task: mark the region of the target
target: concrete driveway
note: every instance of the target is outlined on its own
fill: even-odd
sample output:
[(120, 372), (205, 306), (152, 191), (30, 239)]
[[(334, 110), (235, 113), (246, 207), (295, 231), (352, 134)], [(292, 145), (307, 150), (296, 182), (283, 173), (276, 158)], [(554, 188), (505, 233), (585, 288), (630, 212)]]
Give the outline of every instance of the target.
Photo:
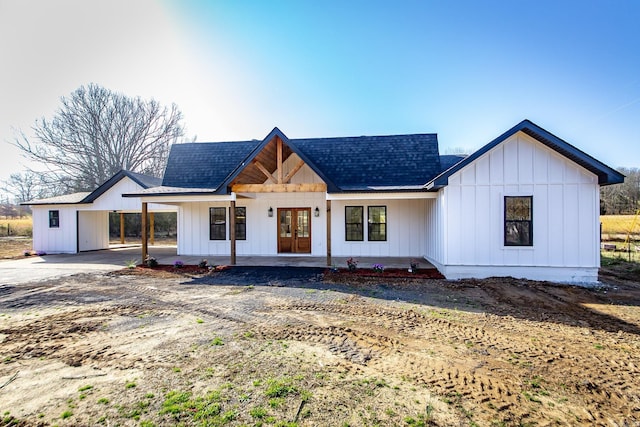
[(0, 261), (0, 284), (9, 285), (44, 280), (56, 277), (87, 272), (107, 272), (117, 270), (125, 267), (125, 262), (130, 259), (135, 259), (136, 254), (140, 258), (140, 248), (123, 248), (107, 250), (87, 252), (76, 254), (64, 254), (27, 257), (15, 260)]

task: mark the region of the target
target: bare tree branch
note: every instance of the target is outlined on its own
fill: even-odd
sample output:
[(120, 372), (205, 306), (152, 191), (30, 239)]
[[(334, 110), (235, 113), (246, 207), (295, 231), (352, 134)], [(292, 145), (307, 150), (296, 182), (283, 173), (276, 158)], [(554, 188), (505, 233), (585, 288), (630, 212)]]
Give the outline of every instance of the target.
[(42, 172), (44, 182), (73, 191), (91, 191), (121, 169), (161, 176), (166, 163), (171, 144), (178, 142), (183, 135), (182, 115), (177, 106), (164, 107), (154, 100), (143, 100), (139, 97), (131, 98), (90, 83), (87, 87), (82, 86), (69, 96), (61, 98), (61, 106), (50, 120), (44, 118), (37, 120), (32, 128), (35, 139), (31, 140), (21, 131), (13, 143), (29, 159), (45, 166), (47, 171)]

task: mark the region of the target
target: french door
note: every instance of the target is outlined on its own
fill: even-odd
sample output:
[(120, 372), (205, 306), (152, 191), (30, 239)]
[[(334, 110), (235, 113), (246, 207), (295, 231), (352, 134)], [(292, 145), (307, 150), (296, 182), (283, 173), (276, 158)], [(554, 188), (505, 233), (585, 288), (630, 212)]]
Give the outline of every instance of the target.
[(311, 253), (311, 208), (278, 208), (278, 253)]

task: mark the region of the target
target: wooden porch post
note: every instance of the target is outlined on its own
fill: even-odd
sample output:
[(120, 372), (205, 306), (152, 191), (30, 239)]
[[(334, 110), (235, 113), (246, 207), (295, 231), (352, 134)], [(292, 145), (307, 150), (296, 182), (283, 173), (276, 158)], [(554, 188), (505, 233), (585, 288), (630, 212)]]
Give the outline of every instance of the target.
[(230, 254), (231, 258), (230, 262), (232, 266), (236, 264), (236, 241), (235, 218), (235, 201), (232, 200), (230, 203), (230, 218), (229, 222), (230, 226)]
[(332, 266), (331, 243), (331, 200), (326, 200), (326, 234), (327, 256), (327, 266)]
[(123, 244), (125, 243), (125, 220), (124, 213), (122, 212), (120, 212), (120, 243)]
[(147, 230), (147, 220), (148, 208), (146, 202), (142, 202), (141, 224), (142, 240), (142, 261), (143, 263), (148, 254)]
[(150, 223), (149, 227), (150, 231), (150, 236), (149, 240), (151, 245), (154, 245), (155, 240), (154, 235), (154, 227), (155, 227), (154, 223), (155, 215), (154, 217), (154, 212), (150, 212), (149, 215), (149, 219)]

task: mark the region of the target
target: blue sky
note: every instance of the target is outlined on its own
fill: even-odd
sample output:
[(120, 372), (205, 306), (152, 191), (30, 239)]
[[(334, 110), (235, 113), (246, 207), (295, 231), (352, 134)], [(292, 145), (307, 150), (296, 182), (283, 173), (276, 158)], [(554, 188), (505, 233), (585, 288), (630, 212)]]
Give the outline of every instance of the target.
[(460, 148), (470, 151), (479, 148), (526, 117), (611, 166), (640, 167), (640, 144), (634, 126), (640, 119), (640, 1), (386, 1), (123, 1), (52, 0), (47, 2), (0, 0), (0, 138), (4, 155), (0, 160), (0, 180), (23, 167), (17, 153), (9, 144), (13, 126), (27, 131), (37, 117), (51, 117), (61, 97), (90, 81), (131, 96), (153, 97), (164, 103), (175, 102), (184, 113), (188, 136), (201, 141), (261, 139), (276, 125), (291, 138), (437, 132), (442, 153)]

